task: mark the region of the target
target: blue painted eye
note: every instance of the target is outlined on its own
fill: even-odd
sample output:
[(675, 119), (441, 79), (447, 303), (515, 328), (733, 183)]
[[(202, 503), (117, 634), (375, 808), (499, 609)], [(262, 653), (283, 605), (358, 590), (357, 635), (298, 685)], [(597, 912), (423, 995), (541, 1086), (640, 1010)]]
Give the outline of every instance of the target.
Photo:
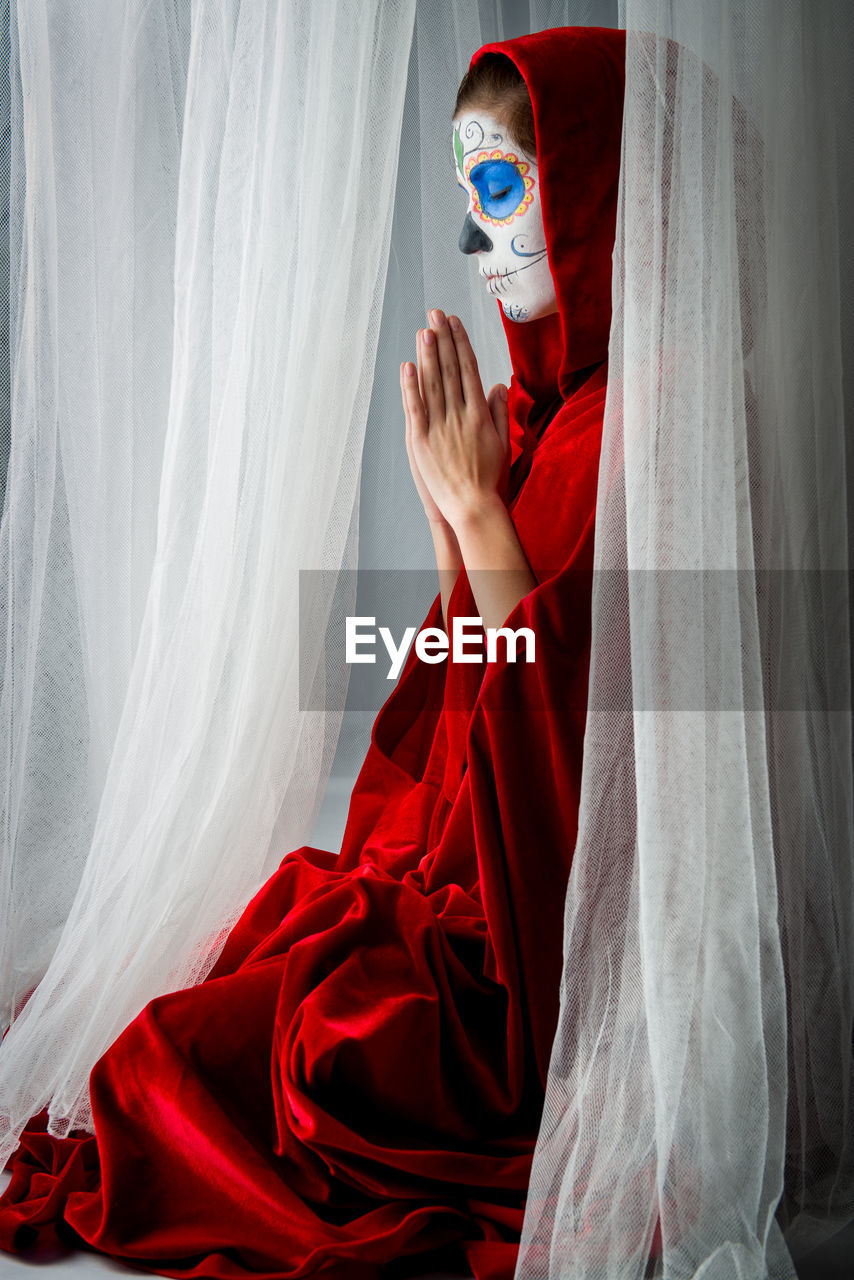
[(473, 167), (469, 175), (470, 180), (477, 190), (483, 211), (487, 216), (498, 219), (511, 216), (521, 203), (525, 194), (525, 184), (522, 176), (514, 165), (506, 160), (487, 160)]

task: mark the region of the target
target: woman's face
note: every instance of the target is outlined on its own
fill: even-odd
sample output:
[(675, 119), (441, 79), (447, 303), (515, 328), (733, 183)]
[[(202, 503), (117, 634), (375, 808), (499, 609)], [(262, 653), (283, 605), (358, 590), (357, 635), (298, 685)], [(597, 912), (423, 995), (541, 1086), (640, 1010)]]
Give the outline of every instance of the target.
[(468, 196), (468, 210), (458, 244), (463, 253), (477, 255), (478, 268), (489, 292), (499, 298), (506, 318), (523, 323), (558, 311), (556, 292), (547, 259), (536, 158), (527, 156), (510, 141), (503, 123), (483, 110), (466, 110), (454, 123), (452, 141), (457, 180)]

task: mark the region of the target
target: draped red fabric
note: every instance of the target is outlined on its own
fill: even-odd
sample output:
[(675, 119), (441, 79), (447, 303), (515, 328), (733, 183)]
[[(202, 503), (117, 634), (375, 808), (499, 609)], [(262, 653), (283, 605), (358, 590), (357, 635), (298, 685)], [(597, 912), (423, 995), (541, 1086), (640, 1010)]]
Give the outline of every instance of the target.
[[(624, 43), (621, 31), (558, 29), (484, 48), (510, 55), (527, 81), (534, 108), (548, 256), (558, 288), (560, 314), (522, 325), (503, 321), (513, 363), (511, 512), (537, 584), (506, 621), (535, 632), (535, 662), (508, 661), (502, 646), (494, 663), (423, 663), (412, 648), (394, 691), (380, 710), (352, 797), (340, 855), (308, 846), (293, 851), (247, 907), (204, 984), (152, 1000), (96, 1065), (90, 1083), (96, 1135), (48, 1136), (43, 1115), (33, 1119), (11, 1164), (12, 1182), (0, 1204), (0, 1245), (9, 1250), (77, 1242), (172, 1277), (378, 1277), (415, 1263), (469, 1266), (479, 1280), (509, 1280), (514, 1268), (559, 999), (565, 894), (576, 832), (587, 695), (594, 516), (604, 402), (622, 110)], [(478, 613), (464, 570), (452, 591), (448, 620)], [(441, 620), (438, 595), (423, 625)]]

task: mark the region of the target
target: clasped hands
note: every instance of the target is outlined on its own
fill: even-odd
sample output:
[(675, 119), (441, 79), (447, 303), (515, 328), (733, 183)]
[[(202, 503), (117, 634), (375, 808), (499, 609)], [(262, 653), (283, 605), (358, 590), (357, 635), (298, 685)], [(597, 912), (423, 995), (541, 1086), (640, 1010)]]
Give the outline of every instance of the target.
[(509, 419), (506, 388), (499, 383), (485, 396), (474, 352), (461, 321), (456, 316), (446, 318), (442, 311), (430, 312), (431, 325), (417, 334), (417, 368), (409, 361), (401, 365), (401, 388), (406, 424), (406, 447), (415, 484), (431, 525), (442, 520), (454, 530), (504, 500), (510, 468)]
[(406, 422), (406, 446), (413, 478), (432, 529), (441, 586), (443, 613), (447, 620), (450, 591), (460, 566), (465, 565), (484, 627), (501, 627), (515, 604), (537, 584), (505, 504), (510, 468), (509, 414), (506, 388), (499, 383), (485, 396), (474, 353), (461, 321), (438, 310), (430, 313), (430, 328), (418, 331), (417, 365), (405, 361), (400, 368), (401, 391)]

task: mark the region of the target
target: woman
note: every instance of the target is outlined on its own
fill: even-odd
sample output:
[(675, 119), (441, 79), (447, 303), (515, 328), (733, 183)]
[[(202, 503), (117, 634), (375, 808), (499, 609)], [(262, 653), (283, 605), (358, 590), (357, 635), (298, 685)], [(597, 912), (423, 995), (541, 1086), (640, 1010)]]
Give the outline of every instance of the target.
[(396, 688), (379, 713), (352, 797), (340, 856), (306, 846), (290, 854), (238, 921), (205, 983), (152, 1001), (97, 1063), (90, 1084), (96, 1134), (53, 1138), (35, 1118), (12, 1162), (12, 1182), (0, 1205), (0, 1241), (9, 1250), (61, 1237), (173, 1276), (377, 1276), (385, 1265), (416, 1254), (466, 1263), (477, 1277), (512, 1276), (558, 1005), (564, 898), (575, 836), (586, 708), (593, 526), (606, 373), (624, 75), (623, 33), (582, 27), (544, 32), (478, 50), (456, 100), (453, 135), (456, 175), (469, 201), (459, 247), (474, 259), (499, 302), (514, 372), (506, 404), (499, 386), (485, 396), (463, 325), (437, 311), (400, 375), (410, 463), (434, 536), (441, 589), (423, 625), (451, 627), (455, 617), (480, 616), (485, 627), (530, 628), (536, 641), (535, 662), (513, 661), (501, 646), (493, 663), (429, 663), (411, 650)]

